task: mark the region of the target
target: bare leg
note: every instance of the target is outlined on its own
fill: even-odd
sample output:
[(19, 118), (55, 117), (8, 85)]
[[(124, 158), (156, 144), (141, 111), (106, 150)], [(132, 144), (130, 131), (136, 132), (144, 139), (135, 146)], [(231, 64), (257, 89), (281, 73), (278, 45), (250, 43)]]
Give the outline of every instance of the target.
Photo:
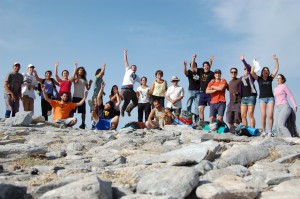
[(273, 128), (274, 116), (274, 103), (270, 103), (267, 105), (268, 113), (268, 119), (269, 125), (269, 129), (271, 132)]
[(246, 105), (241, 105), (241, 110), (242, 124), (246, 126), (248, 125), (247, 120), (247, 116), (248, 106)]
[(256, 122), (255, 121), (254, 114), (255, 106), (251, 105), (249, 106), (248, 107), (248, 114), (250, 121), (250, 126), (254, 128), (255, 128)]
[(260, 106), (261, 118), (262, 128), (263, 132), (266, 132), (266, 114), (267, 104), (261, 103)]

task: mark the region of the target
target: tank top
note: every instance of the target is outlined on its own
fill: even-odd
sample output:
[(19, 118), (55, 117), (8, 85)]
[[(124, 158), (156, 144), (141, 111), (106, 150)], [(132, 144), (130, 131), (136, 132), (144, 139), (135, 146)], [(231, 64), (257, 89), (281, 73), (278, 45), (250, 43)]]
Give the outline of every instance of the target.
[(69, 96), (70, 99), (71, 97), (71, 88), (72, 82), (68, 80), (67, 81), (63, 80), (65, 81), (62, 81), (58, 84), (60, 84), (59, 97), (60, 97), (63, 92), (67, 92)]
[(166, 81), (161, 82), (163, 83), (158, 83), (156, 80), (154, 84), (154, 89), (152, 95), (160, 97), (164, 97), (165, 96), (166, 88)]

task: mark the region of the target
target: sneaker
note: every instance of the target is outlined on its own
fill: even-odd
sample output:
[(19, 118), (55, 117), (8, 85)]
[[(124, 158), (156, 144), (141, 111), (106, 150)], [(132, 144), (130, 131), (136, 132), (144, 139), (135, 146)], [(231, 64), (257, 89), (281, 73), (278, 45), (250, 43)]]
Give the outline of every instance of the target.
[(86, 125), (84, 124), (82, 124), (78, 127), (81, 129), (85, 129)]
[(96, 108), (92, 100), (88, 100), (88, 104), (90, 107), (91, 112), (92, 111), (96, 111)]
[(126, 111), (129, 117), (131, 116), (131, 112), (130, 111)]
[(52, 111), (51, 110), (47, 112), (48, 117), (49, 116), (52, 115)]
[(261, 134), (262, 137), (266, 137), (268, 134), (268, 133), (263, 131)]
[(124, 110), (121, 110), (121, 113), (120, 113), (123, 118), (124, 116)]

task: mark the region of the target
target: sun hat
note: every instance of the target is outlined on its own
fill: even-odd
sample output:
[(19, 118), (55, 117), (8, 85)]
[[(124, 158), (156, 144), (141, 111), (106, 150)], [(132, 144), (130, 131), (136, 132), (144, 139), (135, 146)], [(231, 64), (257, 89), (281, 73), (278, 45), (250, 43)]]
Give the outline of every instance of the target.
[(176, 76), (172, 76), (171, 82), (176, 81), (180, 81), (180, 79)]

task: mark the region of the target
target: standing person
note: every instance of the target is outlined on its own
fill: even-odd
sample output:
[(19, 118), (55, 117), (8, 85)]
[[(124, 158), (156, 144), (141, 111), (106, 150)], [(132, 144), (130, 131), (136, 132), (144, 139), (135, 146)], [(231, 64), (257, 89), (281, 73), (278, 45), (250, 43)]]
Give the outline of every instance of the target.
[[(115, 112), (118, 108), (121, 101), (117, 94), (116, 96), (118, 99), (117, 98), (117, 103), (111, 102), (113, 101), (108, 101), (104, 106), (103, 101), (103, 92), (105, 85), (104, 81), (103, 83), (102, 81), (101, 86), (101, 87), (96, 99), (96, 106), (92, 107), (92, 117), (93, 121), (95, 124), (95, 129), (98, 130), (116, 130), (119, 120), (119, 116), (115, 114)], [(96, 109), (97, 107), (98, 111), (96, 112), (95, 108)]]
[(122, 98), (120, 94), (119, 93), (118, 87), (117, 85), (113, 85), (111, 91), (111, 93), (109, 97), (110, 97), (110, 101), (112, 101), (115, 105), (118, 104), (119, 104), (116, 108), (115, 113), (115, 115), (120, 116), (120, 107), (118, 106), (120, 105)]
[(241, 97), (239, 91), (239, 86), (241, 82), (241, 78), (237, 78), (238, 73), (238, 69), (234, 67), (230, 69), (231, 78), (232, 78), (228, 85), (229, 95), (230, 96), (229, 98), (230, 100), (227, 106), (226, 119), (226, 120), (229, 125), (229, 131), (232, 133), (234, 133), (235, 127), (237, 127), (241, 122), (242, 121), (241, 116)]
[(62, 127), (71, 127), (77, 123), (77, 119), (73, 117), (70, 117), (70, 112), (78, 106), (82, 105), (86, 99), (87, 95), (88, 95), (88, 91), (86, 91), (84, 97), (80, 102), (76, 103), (70, 102), (69, 97), (67, 92), (62, 93), (61, 97), (60, 95), (60, 100), (50, 100), (52, 99), (48, 98), (48, 95), (45, 90), (45, 86), (43, 85), (41, 85), (41, 87), (45, 100), (53, 107), (54, 111), (52, 120), (54, 124), (55, 123), (62, 125)]
[(138, 122), (143, 122), (143, 113), (145, 116), (145, 121), (147, 121), (149, 115), (151, 110), (151, 107), (149, 99), (149, 93), (150, 89), (147, 85), (147, 79), (146, 77), (142, 77), (141, 80), (141, 84), (137, 89), (136, 94), (138, 98)]
[[(92, 82), (92, 80), (91, 79), (88, 83), (86, 76), (86, 71), (84, 67), (80, 67), (76, 69), (75, 79), (73, 80), (74, 84), (74, 92), (72, 100), (72, 102), (76, 103), (81, 101), (84, 97), (85, 89), (88, 90), (90, 89)], [(86, 104), (85, 102), (80, 106), (79, 106), (74, 110), (72, 112), (72, 116), (76, 111), (79, 113), (81, 113), (81, 124), (78, 128), (85, 129), (86, 125), (85, 126), (86, 112)], [(75, 63), (76, 68), (77, 67), (77, 63)]]
[[(195, 53), (192, 58), (192, 61), (190, 65), (190, 69), (188, 71), (187, 68), (187, 63), (188, 62), (184, 61), (184, 73), (188, 79), (189, 83), (188, 90), (187, 111), (193, 112), (194, 116), (194, 121), (197, 122), (198, 122), (199, 118), (198, 105), (200, 98), (200, 73), (201, 69), (197, 67), (197, 62), (196, 64), (195, 60), (197, 56)], [(194, 108), (192, 111), (192, 106), (194, 103)]]
[(37, 90), (38, 83), (33, 73), (35, 66), (31, 64), (28, 65), (27, 73), (22, 73), (23, 77), (22, 94), (22, 99), (23, 107), (24, 111), (31, 111), (33, 115), (34, 113), (34, 101), (36, 97), (35, 96), (35, 90)]
[(23, 83), (23, 78), (22, 74), (19, 73), (21, 65), (19, 64), (21, 63), (16, 62), (13, 66), (13, 71), (7, 74), (4, 81), (4, 87), (5, 89), (4, 98), (6, 106), (5, 118), (9, 118), (11, 114), (13, 118), (15, 115), (15, 113), (19, 112), (19, 100), (21, 97), (21, 87)]
[(254, 116), (254, 112), (256, 103), (257, 92), (254, 83), (255, 80), (251, 74), (250, 75), (251, 70), (251, 66), (245, 61), (244, 56), (245, 55), (241, 55), (240, 58), (242, 61), (244, 65), (244, 76), (241, 77), (241, 83), (239, 87), (239, 94), (240, 92), (242, 98), (241, 101), (241, 113), (242, 121), (243, 125), (247, 126), (248, 125), (247, 118), (247, 114), (248, 114), (250, 121), (250, 126), (254, 128), (255, 128), (255, 124), (256, 124)]
[(167, 89), (166, 96), (166, 97), (168, 101), (167, 106), (171, 111), (172, 112), (174, 111), (175, 116), (178, 118), (179, 118), (181, 112), (182, 106), (182, 100), (184, 96), (184, 91), (183, 87), (179, 86), (178, 83), (181, 80), (176, 76), (172, 76), (171, 83), (172, 81), (172, 86), (171, 86)]
[[(48, 98), (53, 100), (56, 99), (57, 99), (58, 95), (55, 84), (56, 85), (59, 86), (59, 84), (55, 79), (51, 78), (52, 74), (53, 73), (49, 70), (45, 72), (45, 78), (43, 79), (39, 78), (38, 74), (36, 70), (34, 70), (34, 73), (35, 77), (42, 87), (43, 84), (45, 88), (45, 93), (47, 94)], [(49, 117), (52, 113), (52, 107), (45, 99), (43, 94), (41, 92), (41, 104), (42, 116), (44, 116), (45, 120), (48, 121), (48, 115)]]
[[(203, 68), (200, 73), (200, 98), (198, 106), (199, 115), (200, 121), (204, 121), (204, 111), (206, 106), (210, 106), (211, 96), (211, 95), (206, 93), (206, 89), (209, 82), (213, 79), (214, 79), (214, 73), (210, 70), (211, 66), (211, 64), (207, 61), (202, 64)], [(213, 57), (210, 60), (212, 64), (213, 58)]]
[(226, 80), (221, 78), (221, 70), (217, 69), (214, 71), (214, 75), (215, 79), (211, 80), (208, 85), (206, 91), (206, 93), (211, 95), (210, 108), (210, 123), (214, 123), (216, 120), (216, 116), (218, 115), (217, 120), (223, 122), (223, 118), (226, 106), (226, 100), (225, 95), (226, 89), (228, 85)]
[[(277, 87), (274, 89), (274, 93), (276, 104), (277, 115), (275, 123), (276, 131), (278, 136), (281, 137), (294, 137), (299, 136), (297, 132), (297, 131), (291, 131), (287, 128), (291, 128), (291, 129), (296, 126), (295, 123), (295, 118), (293, 118), (289, 126), (286, 127), (286, 124), (289, 119), (293, 114), (297, 112), (297, 105), (293, 96), (290, 90), (285, 83), (286, 82), (286, 78), (282, 74), (278, 74), (276, 79), (277, 83)], [(288, 97), (289, 97), (294, 107), (294, 109), (291, 108), (288, 102)]]
[[(130, 68), (129, 65), (127, 57), (127, 49), (125, 49), (124, 52), (124, 59), (125, 69), (126, 71), (123, 80), (121, 91), (124, 101), (123, 105), (121, 109), (121, 116), (124, 116), (125, 109), (129, 117), (130, 115), (131, 117), (131, 112), (138, 104), (138, 100), (136, 94), (133, 89), (135, 81), (136, 82), (141, 83), (140, 77), (136, 74), (137, 68), (137, 66), (132, 64)], [(132, 102), (129, 106), (130, 101), (132, 101)]]
[[(156, 80), (151, 84), (150, 92), (152, 99), (152, 101), (157, 100), (158, 100), (161, 106), (164, 107), (164, 104), (165, 94), (168, 88), (167, 82), (166, 81), (162, 79), (163, 75), (163, 71), (159, 70), (158, 69), (155, 73)], [(152, 104), (152, 109), (154, 108)]]
[[(279, 69), (279, 64), (278, 59), (275, 54), (274, 56), (273, 54), (273, 58), (275, 61), (275, 68), (272, 74), (270, 74), (270, 71), (268, 67), (264, 67), (263, 66), (260, 77), (259, 75), (258, 77), (254, 71), (254, 67), (251, 68), (251, 74), (256, 81), (257, 79), (258, 83), (260, 92), (259, 96), (260, 106), (261, 117), (262, 129), (262, 135), (264, 136), (273, 134), (272, 133), (273, 123), (273, 119), (275, 100), (273, 93), (272, 84), (273, 80), (277, 74)], [(267, 109), (268, 111), (268, 117), (269, 131), (266, 131), (266, 121)]]
[(58, 94), (58, 98), (60, 98), (60, 97), (64, 92), (68, 93), (69, 98), (67, 99), (72, 100), (70, 99), (72, 95), (71, 94), (71, 89), (72, 83), (74, 80), (75, 75), (76, 73), (77, 67), (77, 63), (74, 63), (74, 73), (71, 79), (69, 79), (69, 71), (67, 70), (63, 70), (62, 73), (62, 80), (58, 75), (58, 70), (59, 62), (55, 63), (55, 75), (56, 79), (59, 83), (60, 89)]

